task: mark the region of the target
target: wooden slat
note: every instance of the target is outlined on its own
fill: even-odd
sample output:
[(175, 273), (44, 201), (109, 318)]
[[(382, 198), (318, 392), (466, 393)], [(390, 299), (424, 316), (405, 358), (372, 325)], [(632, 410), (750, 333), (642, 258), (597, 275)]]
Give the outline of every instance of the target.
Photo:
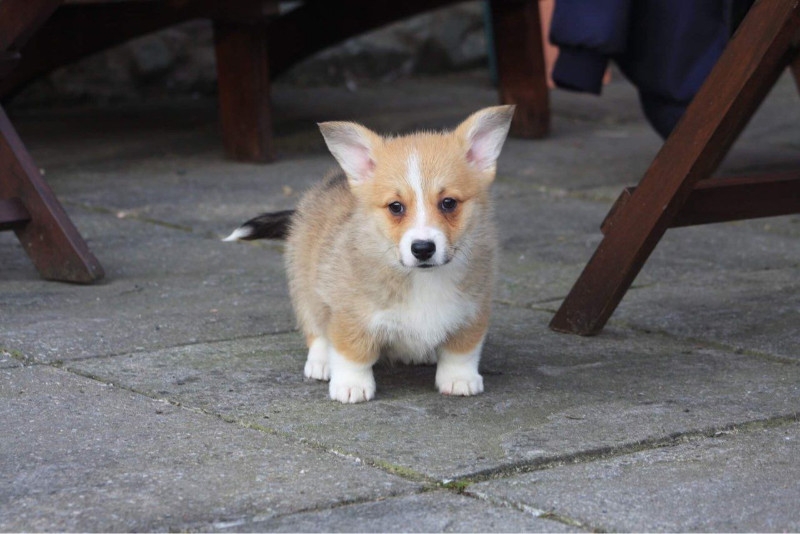
[(0, 231), (10, 230), (22, 226), (30, 221), (31, 217), (20, 198), (12, 198), (10, 199), (0, 199)]
[(602, 241), (550, 324), (553, 330), (589, 335), (596, 334), (602, 329), (651, 253), (700, 180), (709, 178), (773, 85), (797, 53), (795, 46), (800, 26), (800, 8), (797, 0), (760, 0), (755, 3), (678, 124), (657, 155), (624, 209), (617, 214), (615, 223)]
[[(707, 179), (699, 182), (680, 211), (671, 222), (670, 228), (678, 227), (793, 214), (800, 213), (800, 171), (790, 171), (785, 173), (751, 176)], [(601, 230), (605, 234), (616, 224), (619, 214), (624, 211), (636, 188), (630, 187), (624, 190), (601, 225)]]

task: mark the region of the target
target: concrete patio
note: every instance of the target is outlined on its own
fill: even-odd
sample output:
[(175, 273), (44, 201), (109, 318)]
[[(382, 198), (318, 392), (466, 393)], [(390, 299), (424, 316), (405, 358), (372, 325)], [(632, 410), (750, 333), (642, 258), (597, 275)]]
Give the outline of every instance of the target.
[[(0, 233), (0, 531), (799, 531), (800, 520), (800, 215), (668, 231), (601, 336), (584, 338), (550, 332), (548, 322), (600, 240), (599, 223), (622, 188), (637, 182), (662, 143), (642, 118), (635, 91), (618, 75), (600, 99), (557, 91), (553, 93), (553, 134), (543, 141), (509, 140), (501, 158), (494, 193), (503, 244), (492, 326), (481, 365), (487, 393), (473, 398), (446, 398), (435, 392), (433, 367), (378, 367), (376, 401), (348, 406), (328, 401), (326, 385), (303, 380), (304, 342), (294, 328), (279, 242), (223, 243), (219, 240), (243, 220), (264, 211), (292, 208), (301, 192), (334, 165), (314, 124), (322, 120), (353, 119), (384, 132), (453, 126), (474, 110), (497, 102), (485, 72), (367, 86), (358, 89), (275, 87), (279, 162), (263, 167), (224, 160), (213, 101), (171, 101), (97, 109), (9, 110), (39, 167), (107, 272), (105, 281), (88, 287), (41, 281), (12, 232)], [(783, 169), (800, 163), (800, 101), (792, 79), (784, 76), (723, 165), (724, 174)]]

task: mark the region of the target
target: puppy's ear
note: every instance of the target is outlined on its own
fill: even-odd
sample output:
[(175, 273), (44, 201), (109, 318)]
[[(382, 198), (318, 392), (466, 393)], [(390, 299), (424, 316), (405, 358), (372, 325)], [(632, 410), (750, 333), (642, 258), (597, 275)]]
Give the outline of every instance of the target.
[(489, 173), (493, 176), (496, 169), (496, 163), (507, 135), (514, 112), (515, 106), (508, 105), (485, 108), (474, 113), (458, 126), (455, 131), (456, 135), (461, 137), (466, 148), (466, 158), (472, 166), (482, 173)]
[(336, 159), (352, 184), (360, 184), (372, 178), (375, 167), (374, 151), (378, 143), (383, 142), (379, 136), (363, 126), (350, 122), (325, 122), (318, 125), (329, 150)]

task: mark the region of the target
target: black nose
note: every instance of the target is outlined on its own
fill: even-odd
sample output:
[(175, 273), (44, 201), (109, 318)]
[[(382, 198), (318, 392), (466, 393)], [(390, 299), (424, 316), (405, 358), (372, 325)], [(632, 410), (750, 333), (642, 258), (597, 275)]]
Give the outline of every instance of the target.
[(434, 242), (429, 240), (417, 240), (412, 242), (411, 249), (413, 256), (419, 260), (424, 261), (432, 257), (436, 251), (436, 246)]

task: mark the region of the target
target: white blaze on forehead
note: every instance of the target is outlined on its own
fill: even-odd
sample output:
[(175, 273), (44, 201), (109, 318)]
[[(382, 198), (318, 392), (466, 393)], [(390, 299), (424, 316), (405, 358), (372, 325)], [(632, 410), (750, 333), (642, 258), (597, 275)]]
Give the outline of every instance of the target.
[(415, 197), (416, 214), (415, 221), (415, 226), (420, 227), (425, 226), (426, 220), (426, 211), (423, 187), (423, 178), (419, 155), (416, 151), (412, 151), (408, 159), (407, 171), (406, 178), (414, 193)]
[(435, 244), (436, 250), (434, 254), (426, 263), (436, 265), (440, 265), (447, 262), (447, 239), (442, 231), (436, 227), (435, 222), (428, 220), (428, 211), (425, 200), (424, 179), (419, 155), (416, 151), (412, 151), (408, 158), (406, 174), (406, 179), (413, 192), (415, 199), (415, 211), (414, 224), (404, 234), (399, 245), (400, 249), (401, 262), (405, 265), (411, 267), (419, 263), (411, 251), (411, 246), (414, 241), (431, 241)]

